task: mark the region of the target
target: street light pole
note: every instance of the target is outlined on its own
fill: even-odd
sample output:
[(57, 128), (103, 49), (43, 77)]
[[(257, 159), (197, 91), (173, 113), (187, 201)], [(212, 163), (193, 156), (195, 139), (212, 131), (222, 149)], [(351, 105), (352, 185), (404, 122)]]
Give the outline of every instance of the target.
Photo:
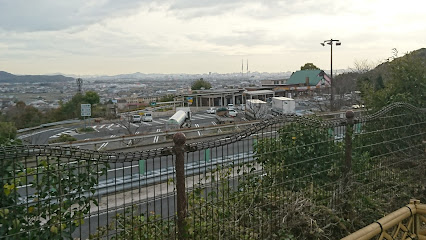
[(334, 90), (333, 86), (334, 86), (333, 76), (333, 72), (332, 68), (333, 64), (332, 65), (333, 60), (332, 55), (333, 57), (333, 42), (336, 42), (336, 46), (340, 46), (341, 44), (342, 43), (338, 40), (334, 39), (329, 39), (331, 40), (326, 40), (322, 43), (319, 43), (323, 46), (325, 46), (325, 43), (331, 46), (331, 68), (330, 77), (331, 81), (330, 86), (330, 93), (331, 91), (330, 98), (330, 108), (333, 112), (334, 108)]

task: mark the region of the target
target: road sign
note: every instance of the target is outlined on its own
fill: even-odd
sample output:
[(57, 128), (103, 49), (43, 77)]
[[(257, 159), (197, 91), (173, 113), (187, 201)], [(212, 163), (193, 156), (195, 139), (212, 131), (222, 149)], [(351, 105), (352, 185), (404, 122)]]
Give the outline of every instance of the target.
[(91, 115), (91, 104), (81, 104), (81, 116), (86, 117), (90, 117)]

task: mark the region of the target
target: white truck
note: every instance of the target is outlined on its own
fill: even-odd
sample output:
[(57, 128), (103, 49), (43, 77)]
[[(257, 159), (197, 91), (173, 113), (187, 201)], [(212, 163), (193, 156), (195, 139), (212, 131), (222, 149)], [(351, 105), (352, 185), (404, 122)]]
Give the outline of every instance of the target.
[(272, 100), (272, 111), (274, 115), (291, 114), (295, 113), (295, 103), (294, 99), (290, 98), (282, 97), (273, 97)]
[(169, 129), (177, 129), (185, 127), (191, 127), (191, 115), (192, 115), (191, 111), (189, 107), (179, 107), (177, 108), (176, 109), (176, 113), (172, 116), (169, 119), (166, 124), (168, 130)]
[(266, 102), (258, 99), (250, 99), (246, 101), (245, 110), (246, 117), (250, 119), (260, 119), (265, 118), (268, 114), (268, 106)]

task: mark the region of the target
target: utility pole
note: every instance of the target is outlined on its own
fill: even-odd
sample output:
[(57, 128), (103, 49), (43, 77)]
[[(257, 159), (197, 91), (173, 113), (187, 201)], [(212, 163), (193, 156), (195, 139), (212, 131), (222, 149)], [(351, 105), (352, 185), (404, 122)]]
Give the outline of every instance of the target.
[(333, 63), (332, 57), (333, 53), (332, 49), (333, 43), (334, 41), (336, 44), (336, 46), (340, 46), (341, 44), (340, 40), (332, 39), (329, 40), (324, 40), (324, 42), (319, 44), (323, 45), (321, 46), (325, 46), (325, 44), (327, 44), (331, 46), (331, 65), (330, 80), (331, 78), (330, 87), (330, 110), (333, 111), (335, 107), (334, 104), (334, 85), (332, 65)]

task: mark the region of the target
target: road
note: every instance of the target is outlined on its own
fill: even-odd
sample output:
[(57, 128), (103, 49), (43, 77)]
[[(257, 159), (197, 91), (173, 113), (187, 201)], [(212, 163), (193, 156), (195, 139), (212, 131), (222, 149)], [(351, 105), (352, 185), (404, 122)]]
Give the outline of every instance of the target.
[[(20, 135), (18, 138), (29, 144), (48, 144), (50, 140), (53, 140), (57, 138), (62, 134), (68, 134), (79, 140), (86, 140), (104, 138), (109, 138), (134, 134), (136, 135), (157, 132), (164, 132), (166, 129), (166, 123), (169, 117), (161, 117), (159, 118), (154, 118), (152, 122), (133, 123), (125, 122), (120, 123), (119, 121), (106, 121), (94, 124), (93, 123), (86, 125), (93, 128), (96, 131), (85, 133), (77, 133), (74, 129), (82, 128), (84, 127), (84, 123), (75, 124), (71, 126), (70, 125), (55, 127), (47, 129), (37, 130), (33, 132), (28, 132)], [(206, 127), (216, 125), (214, 114), (201, 113), (197, 113), (193, 115), (191, 122), (193, 127)], [(152, 139), (153, 143), (157, 143), (160, 139)], [(107, 146), (96, 146), (101, 150)]]

